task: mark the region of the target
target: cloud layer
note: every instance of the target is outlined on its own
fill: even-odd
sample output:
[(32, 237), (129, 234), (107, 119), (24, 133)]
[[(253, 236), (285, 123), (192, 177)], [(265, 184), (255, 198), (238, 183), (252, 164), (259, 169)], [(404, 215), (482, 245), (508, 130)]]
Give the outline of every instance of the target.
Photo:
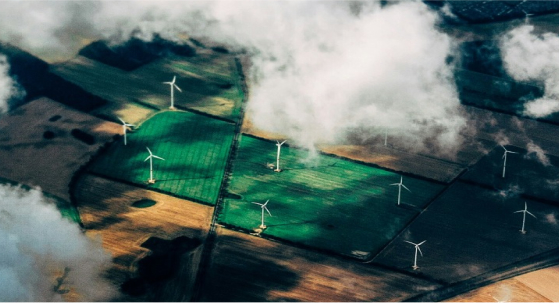
[[(80, 295), (79, 299), (84, 301), (109, 300), (114, 293), (113, 288), (100, 278), (100, 274), (111, 265), (111, 257), (103, 251), (99, 243), (87, 238), (80, 230), (77, 225), (63, 218), (52, 202), (48, 203), (38, 189), (25, 190), (19, 187), (0, 185), (0, 245), (2, 252), (0, 259), (0, 301), (63, 301), (62, 294), (73, 289)], [(57, 282), (56, 278), (62, 277), (66, 269), (66, 277)]]
[(516, 80), (521, 81), (536, 81), (543, 84), (545, 88), (544, 96), (540, 98), (527, 102), (524, 109), (524, 114), (536, 118), (544, 117), (559, 111), (559, 36), (552, 33), (535, 34), (533, 25), (523, 25), (512, 30), (502, 37), (501, 44), (501, 51), (505, 68), (508, 73)]
[[(179, 41), (186, 35), (204, 37), (250, 55), (252, 65), (249, 74), (251, 92), (247, 110), (255, 125), (261, 129), (284, 134), (293, 143), (307, 147), (322, 143), (368, 142), (388, 130), (394, 144), (423, 151), (450, 153), (461, 143), (460, 131), (465, 125), (452, 75), (453, 66), (446, 61), (453, 52), (453, 42), (448, 36), (436, 30), (437, 14), (419, 1), (392, 2), (384, 7), (378, 1), (167, 1), (57, 1), (48, 5), (41, 2), (23, 5), (3, 1), (0, 5), (13, 11), (0, 9), (0, 25), (2, 36), (14, 39), (34, 53), (64, 47), (66, 51), (86, 40), (105, 38), (119, 43), (133, 36), (148, 40), (156, 33), (167, 39)], [(22, 20), (15, 19), (14, 15), (22, 15)]]

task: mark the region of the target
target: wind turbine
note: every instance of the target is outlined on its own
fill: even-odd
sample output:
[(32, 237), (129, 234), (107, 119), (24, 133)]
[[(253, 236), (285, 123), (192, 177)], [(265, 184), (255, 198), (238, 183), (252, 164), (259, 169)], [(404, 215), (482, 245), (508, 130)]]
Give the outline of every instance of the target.
[(275, 141), (277, 142), (276, 146), (278, 147), (277, 152), (277, 163), (275, 171), (278, 172), (280, 172), (281, 171), (279, 163), (280, 155), (281, 146), (287, 141), (285, 139), (283, 142)]
[(122, 122), (123, 126), (124, 143), (125, 146), (127, 143), (127, 127), (134, 126), (135, 126), (135, 125), (127, 123), (121, 119), (122, 118), (116, 117)]
[(153, 179), (153, 158), (154, 158), (162, 160), (166, 160), (158, 156), (154, 155), (148, 147), (146, 147), (150, 155), (144, 160), (144, 162), (148, 160), (149, 158), (150, 162), (150, 177), (148, 181), (148, 183), (153, 184), (155, 183), (155, 179)]
[(175, 84), (176, 78), (176, 76), (174, 76), (172, 81), (170, 82), (163, 82), (163, 84), (168, 84), (170, 85), (171, 103), (170, 109), (175, 109), (174, 104), (174, 88), (178, 89), (180, 93), (181, 92), (183, 91)]
[(387, 146), (387, 132), (388, 132), (386, 128), (384, 131), (384, 146)]
[(502, 157), (504, 160), (502, 176), (502, 178), (505, 178), (506, 160), (507, 160), (507, 153), (510, 153), (517, 154), (517, 152), (513, 152), (508, 150), (502, 145), (501, 146), (503, 147), (504, 151), (503, 157)]
[(268, 215), (272, 216), (266, 205), (268, 204), (269, 200), (268, 200), (263, 204), (255, 202), (251, 202), (254, 204), (260, 205), (261, 207), (261, 223), (260, 228), (265, 230), (266, 226), (264, 223), (264, 210), (265, 210), (270, 214)]
[(411, 194), (411, 190), (408, 189), (403, 183), (403, 178), (401, 175), (401, 181), (399, 183), (389, 184), (392, 185), (397, 185), (399, 187), (398, 196), (398, 200), (397, 205), (400, 205), (401, 195), (401, 189), (402, 187), (409, 191)]
[(522, 234), (524, 234), (526, 233), (525, 228), (525, 224), (526, 214), (528, 214), (536, 218), (536, 216), (531, 213), (527, 210), (527, 204), (525, 201), (525, 209), (523, 210), (516, 211), (513, 213), (518, 213), (522, 212), (523, 214), (523, 218), (522, 229), (520, 230)]
[(415, 246), (415, 250), (414, 265), (411, 267), (415, 270), (416, 270), (420, 267), (417, 266), (417, 254), (419, 250), (419, 254), (420, 252), (421, 256), (423, 256), (421, 251), (419, 247), (421, 245), (427, 241), (425, 240), (417, 244), (409, 241), (405, 241), (405, 240), (403, 241), (411, 244)]

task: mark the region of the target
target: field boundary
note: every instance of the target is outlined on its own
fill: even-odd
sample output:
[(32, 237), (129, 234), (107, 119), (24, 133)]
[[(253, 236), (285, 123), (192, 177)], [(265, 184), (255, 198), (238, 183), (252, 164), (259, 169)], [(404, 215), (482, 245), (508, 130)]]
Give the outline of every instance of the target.
[[(203, 290), (208, 271), (211, 263), (211, 258), (217, 236), (216, 230), (217, 220), (221, 211), (224, 198), (227, 192), (227, 188), (231, 174), (233, 165), (233, 161), (236, 156), (239, 145), (239, 139), (241, 135), (241, 130), (244, 118), (244, 106), (248, 98), (248, 90), (244, 81), (240, 81), (239, 77), (235, 77), (236, 81), (235, 85), (243, 92), (243, 100), (240, 105), (238, 118), (235, 124), (234, 134), (227, 159), (217, 199), (215, 204), (209, 229), (206, 238), (204, 242), (202, 251), (198, 265), (198, 271), (196, 274), (191, 301), (200, 301), (200, 298), (203, 294)], [(238, 61), (239, 59), (235, 58), (237, 68), (236, 73), (244, 76), (242, 68)]]

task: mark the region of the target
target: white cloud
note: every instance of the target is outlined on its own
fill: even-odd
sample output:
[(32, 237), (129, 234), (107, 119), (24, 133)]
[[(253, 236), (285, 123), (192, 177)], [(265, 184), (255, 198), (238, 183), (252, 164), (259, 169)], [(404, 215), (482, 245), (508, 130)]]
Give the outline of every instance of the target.
[(2, 252), (0, 259), (0, 301), (62, 301), (61, 293), (54, 291), (55, 278), (61, 274), (65, 268), (70, 269), (63, 285), (63, 289), (74, 288), (84, 301), (101, 300), (108, 300), (115, 291), (99, 275), (111, 265), (111, 256), (104, 251), (99, 243), (91, 240), (82, 233), (77, 225), (63, 218), (53, 203), (47, 203), (41, 192), (37, 189), (27, 190), (6, 185), (0, 185), (0, 245)]

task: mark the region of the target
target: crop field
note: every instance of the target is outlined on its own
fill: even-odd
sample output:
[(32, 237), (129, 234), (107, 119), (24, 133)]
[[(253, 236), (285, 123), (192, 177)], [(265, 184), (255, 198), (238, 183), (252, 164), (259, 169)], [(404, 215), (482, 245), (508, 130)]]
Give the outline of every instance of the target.
[(402, 189), (401, 206), (397, 206), (398, 187), (389, 185), (400, 181), (400, 174), (338, 158), (319, 154), (311, 163), (305, 163), (309, 158), (308, 152), (283, 145), (281, 152), (280, 173), (275, 172), (266, 165), (275, 162), (277, 148), (275, 143), (245, 135), (241, 139), (238, 155), (233, 166), (233, 171), (223, 209), (219, 217), (221, 223), (249, 230), (257, 228), (261, 222), (261, 208), (251, 202), (263, 203), (269, 199), (268, 208), (273, 216), (265, 215), (265, 222), (268, 228), (262, 234), (363, 259), (375, 254), (385, 245), (428, 203), (440, 192), (444, 189), (444, 185), (404, 176), (402, 181), (413, 193)]
[(559, 158), (550, 155), (546, 155), (548, 163), (539, 161), (535, 154), (528, 154), (526, 150), (508, 145), (504, 147), (517, 154), (508, 153), (505, 174), (505, 178), (502, 177), (503, 165), (504, 161), (503, 156), (504, 150), (501, 146), (497, 145), (488, 155), (483, 158), (460, 179), (480, 184), (498, 189), (504, 194), (521, 194), (524, 196), (551, 201), (553, 203), (558, 203), (559, 195), (558, 189), (559, 181)]
[[(73, 176), (81, 166), (86, 164), (89, 160), (102, 145), (112, 140), (114, 135), (118, 133), (120, 129), (118, 125), (68, 107), (46, 98), (40, 98), (17, 108), (0, 119), (0, 155), (4, 160), (0, 162), (0, 177), (32, 187), (38, 186), (45, 192), (69, 203), (69, 184)], [(77, 130), (91, 140), (85, 142), (74, 136)]]
[(133, 123), (141, 121), (158, 110), (168, 108), (170, 104), (170, 86), (161, 82), (171, 81), (175, 74), (177, 77), (176, 84), (182, 89), (182, 93), (175, 90), (175, 106), (179, 108), (191, 108), (212, 115), (236, 121), (244, 97), (239, 72), (235, 63), (233, 56), (219, 53), (201, 53), (192, 58), (182, 57), (169, 57), (160, 59), (129, 72), (79, 56), (73, 60), (55, 65), (51, 70), (61, 77), (82, 87), (86, 90), (109, 101), (107, 105), (91, 113), (104, 117), (112, 117), (116, 115)]
[[(414, 246), (403, 241), (405, 240), (417, 243), (427, 240), (421, 247), (423, 257), (418, 256), (419, 272), (428, 277), (449, 283), (461, 281), (489, 271), (509, 266), (515, 262), (521, 261), (558, 247), (557, 239), (559, 228), (556, 218), (559, 208), (546, 204), (514, 196), (510, 197), (503, 196), (499, 192), (459, 181), (452, 185), (440, 196), (397, 237), (372, 262), (413, 272)], [(528, 208), (536, 217), (527, 216), (525, 229), (527, 233), (523, 235), (520, 231), (522, 224), (522, 214), (513, 212), (524, 209), (524, 202), (527, 202)]]
[(399, 302), (425, 291), (439, 287), (440, 285), (413, 275), (391, 271), (386, 269), (337, 257), (324, 255), (319, 253), (217, 227), (216, 245), (211, 256), (211, 261), (201, 294), (200, 301), (219, 302), (267, 302), (297, 301), (310, 302), (345, 302), (390, 301)]
[[(213, 211), (212, 207), (174, 197), (96, 176), (85, 174), (77, 182), (74, 190), (82, 220), (89, 236), (101, 236), (103, 247), (110, 251), (113, 257), (113, 266), (106, 274), (115, 285), (120, 285), (126, 280), (138, 275), (138, 261), (150, 253), (148, 249), (141, 245), (152, 237), (171, 239), (181, 236), (203, 240), (207, 235)], [(138, 201), (144, 201), (148, 199), (154, 202), (150, 207), (135, 207)], [(125, 302), (134, 298), (124, 298)], [(197, 266), (189, 270), (196, 271)]]
[(223, 121), (206, 117), (188, 112), (168, 111), (156, 115), (142, 124), (137, 131), (128, 133), (128, 145), (124, 145), (122, 140), (114, 144), (92, 164), (91, 171), (97, 174), (145, 186), (150, 175), (149, 166), (149, 161), (144, 161), (149, 155), (146, 146), (157, 156), (166, 160), (153, 159), (153, 173), (156, 183), (148, 186), (153, 189), (209, 204), (215, 204), (223, 176), (227, 158), (234, 134), (234, 125)]

